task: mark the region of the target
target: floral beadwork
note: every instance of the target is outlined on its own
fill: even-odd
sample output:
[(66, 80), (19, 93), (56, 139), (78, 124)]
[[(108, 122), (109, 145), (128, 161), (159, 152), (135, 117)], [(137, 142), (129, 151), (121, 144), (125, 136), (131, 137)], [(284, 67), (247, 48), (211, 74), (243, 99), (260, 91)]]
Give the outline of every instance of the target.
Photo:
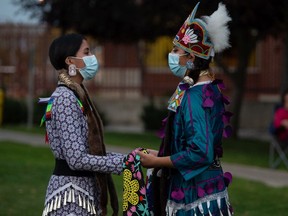
[(189, 88), (189, 84), (181, 82), (180, 82), (176, 89), (174, 93), (171, 97), (168, 102), (168, 110), (170, 110), (174, 112), (176, 112), (177, 109), (180, 105), (184, 95), (185, 91)]
[[(140, 163), (140, 156), (135, 154), (135, 150), (125, 157), (123, 165), (123, 215), (131, 216), (134, 215), (149, 216), (148, 209), (148, 205), (146, 197), (146, 189), (143, 174)], [(141, 150), (144, 151), (146, 150)]]
[(132, 180), (132, 173), (130, 170), (126, 169), (125, 169), (123, 173), (124, 188), (123, 189), (123, 211), (127, 211), (128, 209), (128, 202), (134, 206), (138, 204), (139, 200), (139, 195), (138, 197), (137, 192), (139, 189), (139, 183), (136, 179)]

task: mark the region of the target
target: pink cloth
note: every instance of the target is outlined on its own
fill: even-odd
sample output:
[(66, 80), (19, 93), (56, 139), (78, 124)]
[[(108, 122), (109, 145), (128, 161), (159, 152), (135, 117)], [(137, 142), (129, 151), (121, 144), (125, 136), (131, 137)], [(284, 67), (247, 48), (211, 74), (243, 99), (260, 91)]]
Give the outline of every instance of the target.
[[(277, 130), (278, 129), (281, 127), (284, 127), (281, 124), (282, 120), (288, 119), (288, 110), (284, 109), (286, 108), (280, 107), (282, 108), (278, 108), (275, 113), (274, 118), (274, 126)], [(281, 141), (288, 140), (288, 130), (283, 128), (283, 130), (279, 130), (279, 132), (277, 134), (278, 137)]]

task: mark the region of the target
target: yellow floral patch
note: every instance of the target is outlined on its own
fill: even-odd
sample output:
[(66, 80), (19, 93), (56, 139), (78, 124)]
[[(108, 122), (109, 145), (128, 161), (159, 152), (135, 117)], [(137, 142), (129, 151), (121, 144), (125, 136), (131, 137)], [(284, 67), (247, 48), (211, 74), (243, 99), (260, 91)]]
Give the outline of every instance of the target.
[(127, 211), (128, 207), (128, 202), (135, 206), (136, 205), (137, 205), (139, 201), (139, 197), (137, 193), (139, 189), (139, 183), (136, 179), (132, 180), (132, 173), (130, 170), (126, 169), (125, 169), (123, 173), (123, 211)]

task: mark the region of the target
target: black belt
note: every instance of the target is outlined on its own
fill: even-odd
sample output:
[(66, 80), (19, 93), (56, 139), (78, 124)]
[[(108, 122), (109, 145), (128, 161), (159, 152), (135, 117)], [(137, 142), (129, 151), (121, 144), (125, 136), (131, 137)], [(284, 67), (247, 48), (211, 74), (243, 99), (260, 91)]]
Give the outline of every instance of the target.
[(55, 159), (55, 167), (53, 173), (53, 175), (60, 176), (69, 176), (86, 177), (93, 177), (94, 175), (94, 173), (90, 171), (84, 171), (74, 170), (70, 169), (69, 165), (67, 164), (66, 160), (59, 159)]

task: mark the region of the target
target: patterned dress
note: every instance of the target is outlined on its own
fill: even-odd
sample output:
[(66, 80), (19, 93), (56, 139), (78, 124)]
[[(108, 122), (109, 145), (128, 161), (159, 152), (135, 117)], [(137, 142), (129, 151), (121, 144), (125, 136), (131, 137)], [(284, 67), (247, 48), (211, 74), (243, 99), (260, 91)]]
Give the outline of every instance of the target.
[(180, 216), (208, 215), (227, 216), (232, 214), (232, 210), (228, 200), (227, 186), (231, 176), (227, 175), (227, 179), (223, 173), (218, 157), (222, 157), (222, 138), (230, 113), (225, 111), (224, 104), (227, 101), (218, 88), (223, 84), (219, 81), (205, 82), (197, 84), (187, 89), (181, 100), (175, 110), (176, 111), (172, 131), (172, 140), (170, 144), (171, 158), (173, 164), (176, 169), (173, 169), (168, 190), (168, 201), (166, 207), (167, 215)]
[[(107, 156), (99, 156), (88, 154), (88, 129), (87, 120), (81, 109), (78, 99), (71, 90), (63, 86), (59, 86), (52, 95), (50, 100), (53, 100), (51, 111), (51, 118), (46, 120), (46, 128), (51, 149), (55, 159), (64, 159), (72, 170), (87, 171), (92, 171), (102, 173), (120, 174), (122, 171), (122, 165), (125, 155), (117, 153), (107, 152)], [(99, 185), (96, 184), (94, 177), (65, 176), (59, 175), (52, 175), (49, 182), (46, 194), (45, 205), (43, 215), (52, 216), (70, 216), (101, 215), (101, 211), (99, 202), (100, 190)]]

